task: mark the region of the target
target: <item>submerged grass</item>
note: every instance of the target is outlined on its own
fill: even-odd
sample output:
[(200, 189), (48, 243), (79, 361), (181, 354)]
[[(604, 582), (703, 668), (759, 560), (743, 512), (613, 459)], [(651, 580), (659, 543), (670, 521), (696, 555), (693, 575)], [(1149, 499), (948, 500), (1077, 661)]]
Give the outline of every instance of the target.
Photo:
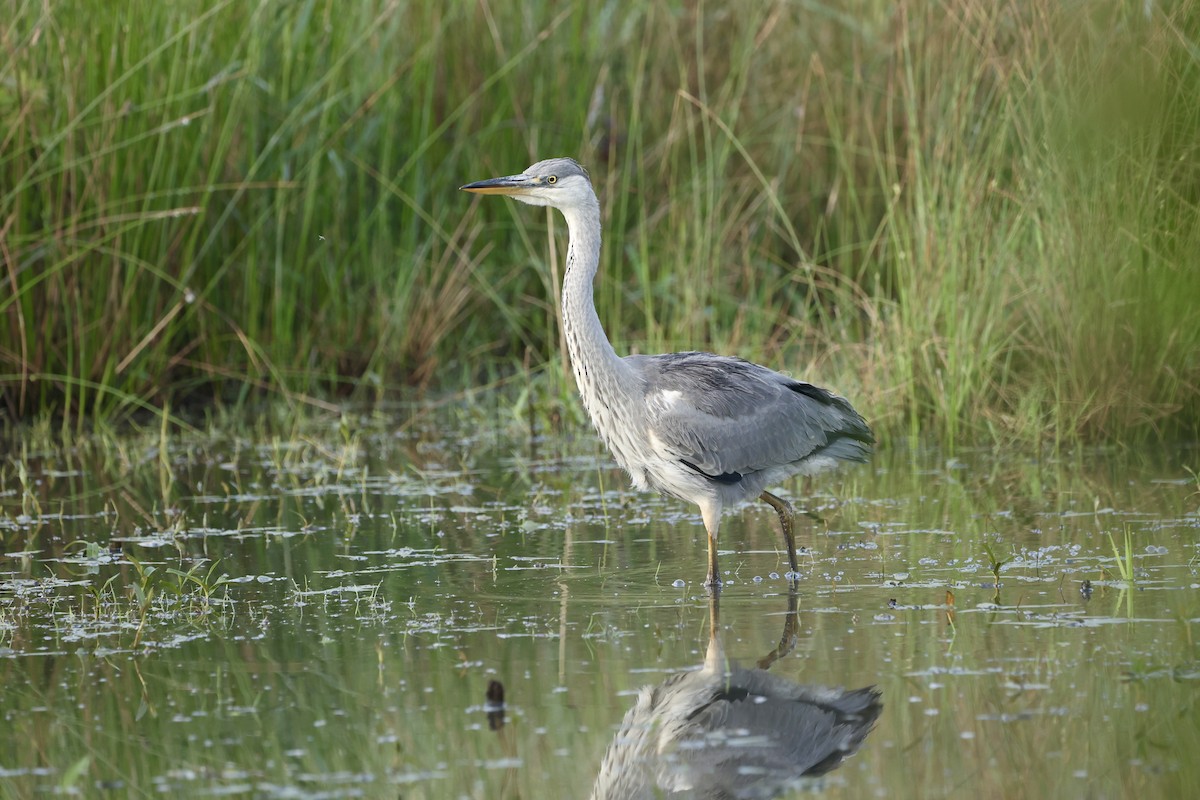
[(546, 392), (524, 392), (520, 403), (549, 402), (560, 419), (565, 378), (557, 316), (562, 224), (497, 203), (476, 206), (454, 188), (552, 154), (573, 154), (593, 169), (608, 235), (596, 301), (619, 350), (696, 349), (741, 353), (833, 385), (856, 401), (883, 437), (935, 433), (945, 441), (1060, 442), (1196, 430), (1200, 417), (1200, 105), (1200, 4), (952, 2), (767, 5), (735, 11), (723, 5), (527, 3), (515, 14), (481, 3), (135, 3), (115, 12), (93, 0), (48, 4), (8, 0), (0, 43), (0, 403), (9, 420), (53, 416), (64, 429), (275, 395), (292, 408), (327, 408), (342, 395), (374, 400), (530, 376), (530, 365), (550, 361)]

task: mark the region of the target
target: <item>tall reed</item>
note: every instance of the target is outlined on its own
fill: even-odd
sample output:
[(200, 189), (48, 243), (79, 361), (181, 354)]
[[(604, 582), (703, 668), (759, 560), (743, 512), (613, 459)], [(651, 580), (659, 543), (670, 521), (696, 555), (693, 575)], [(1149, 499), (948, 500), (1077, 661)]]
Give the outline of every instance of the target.
[(556, 305), (562, 224), (504, 203), (476, 204), (455, 187), (556, 154), (574, 155), (590, 167), (602, 199), (607, 238), (596, 301), (618, 347), (639, 352), (702, 347), (762, 359), (850, 394), (884, 436), (935, 435), (945, 441), (1057, 441), (1197, 430), (1200, 410), (1200, 105), (1200, 4), (1000, 2), (810, 4), (526, 3), (517, 11), (482, 0), (432, 4), (301, 2), (124, 4), (7, 0), (0, 48), (0, 405), (12, 419), (51, 414), (69, 429), (153, 410), (268, 397), (326, 408), (343, 396), (406, 397), (425, 387), (447, 390), (522, 372), (522, 363), (560, 363)]

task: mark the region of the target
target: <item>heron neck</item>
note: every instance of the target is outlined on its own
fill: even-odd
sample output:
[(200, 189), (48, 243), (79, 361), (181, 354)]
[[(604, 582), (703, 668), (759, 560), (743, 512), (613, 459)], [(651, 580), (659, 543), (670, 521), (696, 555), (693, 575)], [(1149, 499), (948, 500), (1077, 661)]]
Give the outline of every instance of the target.
[(569, 234), (567, 265), (562, 294), (563, 325), (574, 374), (585, 406), (596, 422), (598, 406), (610, 403), (609, 393), (629, 391), (634, 381), (631, 370), (616, 353), (605, 333), (595, 308), (593, 293), (593, 281), (598, 268), (601, 240), (598, 202), (587, 206), (563, 211)]

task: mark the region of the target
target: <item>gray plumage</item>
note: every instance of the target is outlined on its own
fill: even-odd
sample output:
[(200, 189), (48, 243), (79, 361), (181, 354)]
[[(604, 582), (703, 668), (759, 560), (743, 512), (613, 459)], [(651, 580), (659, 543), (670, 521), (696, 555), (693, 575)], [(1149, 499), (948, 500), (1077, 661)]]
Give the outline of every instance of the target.
[(631, 356), (626, 358), (644, 378), (647, 422), (663, 445), (700, 473), (733, 488), (735, 501), (756, 495), (760, 489), (809, 466), (816, 459), (865, 461), (870, 451), (870, 432), (847, 401), (821, 388), (788, 378), (767, 368), (739, 359), (698, 352), (688, 352), (655, 356)]
[(601, 241), (599, 205), (586, 170), (569, 157), (540, 161), (519, 174), (467, 184), (463, 190), (486, 194), (503, 194), (532, 205), (547, 205), (560, 209), (567, 223), (569, 240), (562, 298), (564, 333), (581, 398), (598, 434), (639, 489), (653, 489), (699, 505), (709, 539), (709, 567), (705, 585), (720, 586), (716, 549), (721, 514), (724, 507), (758, 496), (772, 505), (779, 515), (791, 570), (797, 570), (790, 504), (765, 489), (794, 474), (813, 474), (845, 461), (867, 461), (874, 440), (868, 425), (846, 400), (830, 392), (744, 360), (701, 352), (619, 357), (602, 329), (593, 301), (593, 280), (598, 267)]

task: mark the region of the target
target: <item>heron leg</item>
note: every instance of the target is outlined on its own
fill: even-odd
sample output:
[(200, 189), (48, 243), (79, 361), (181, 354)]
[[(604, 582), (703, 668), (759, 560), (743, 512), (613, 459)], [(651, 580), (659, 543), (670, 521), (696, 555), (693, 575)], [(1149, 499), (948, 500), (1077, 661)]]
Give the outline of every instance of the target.
[(774, 508), (779, 518), (788, 558), (791, 572), (798, 573), (798, 564), (795, 551), (795, 545), (793, 527), (795, 511), (790, 502), (765, 490), (759, 497)]
[(708, 535), (708, 572), (704, 583), (706, 587), (719, 591), (722, 583), (719, 573), (717, 547), (718, 535), (721, 513), (721, 507), (719, 502), (709, 502), (699, 503), (703, 521)]

